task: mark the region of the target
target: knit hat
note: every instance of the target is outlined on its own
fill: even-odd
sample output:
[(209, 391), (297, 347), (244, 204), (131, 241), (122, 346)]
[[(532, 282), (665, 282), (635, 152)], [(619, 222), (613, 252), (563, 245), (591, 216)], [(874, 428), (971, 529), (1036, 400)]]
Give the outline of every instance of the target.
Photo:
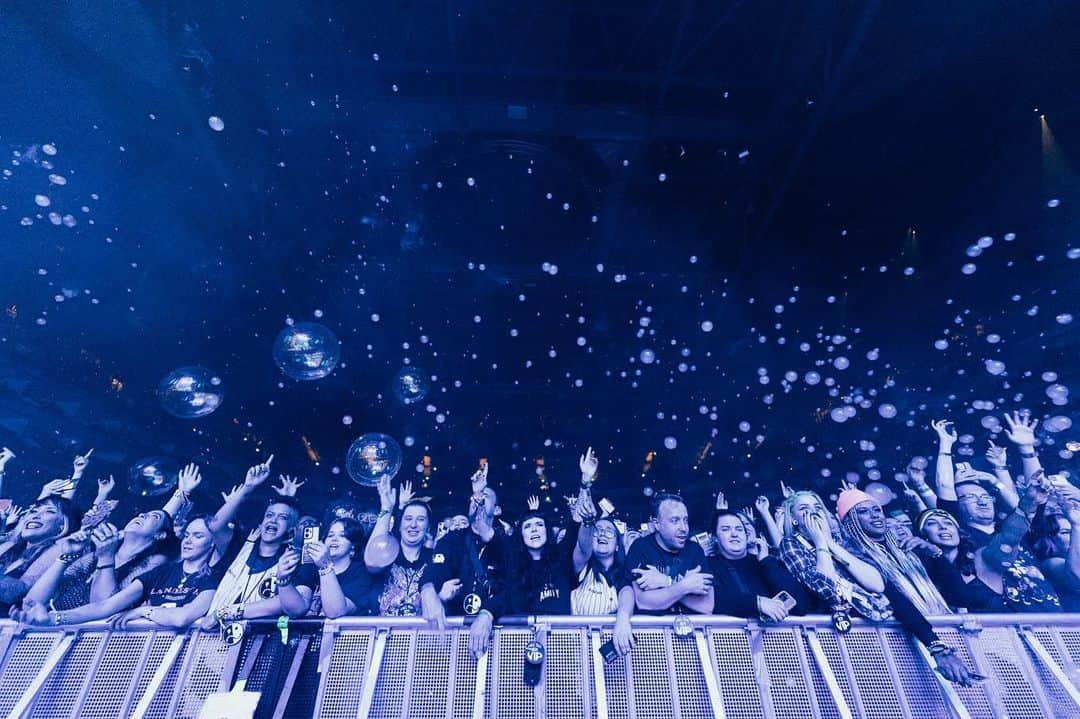
[(872, 496), (861, 490), (855, 489), (849, 489), (841, 492), (838, 497), (837, 502), (837, 515), (841, 521), (851, 509), (857, 505), (867, 501), (878, 503)]

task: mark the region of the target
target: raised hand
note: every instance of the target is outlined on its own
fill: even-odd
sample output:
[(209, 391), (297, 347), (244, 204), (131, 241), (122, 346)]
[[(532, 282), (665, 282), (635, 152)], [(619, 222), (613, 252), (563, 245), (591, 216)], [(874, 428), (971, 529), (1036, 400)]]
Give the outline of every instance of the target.
[(729, 506), (726, 498), (723, 492), (718, 491), (716, 496), (715, 509), (718, 511), (727, 510)]
[(913, 484), (915, 484), (916, 488), (921, 488), (926, 485), (926, 474), (924, 469), (910, 464), (907, 469), (907, 473)]
[(750, 507), (746, 507), (738, 511), (737, 514), (743, 522), (748, 524), (752, 526), (754, 525), (754, 516), (753, 511)]
[(474, 496), (482, 493), (487, 486), (488, 468), (488, 463), (484, 462), (474, 473), (471, 478), (472, 492)]
[(768, 516), (770, 505), (769, 500), (766, 496), (762, 495), (756, 498), (754, 504), (755, 509), (764, 516)]
[(6, 463), (12, 459), (13, 459), (17, 456), (8, 448), (4, 447), (0, 449), (0, 473), (3, 473)]
[(221, 493), (222, 498), (225, 503), (228, 503), (237, 499), (243, 494), (244, 485), (234, 485), (230, 491)]
[(1023, 503), (1028, 505), (1028, 511), (1040, 505), (1045, 504), (1048, 499), (1053, 488), (1044, 471), (1040, 467), (1029, 479), (1023, 499)]
[(101, 504), (106, 500), (115, 487), (115, 478), (111, 474), (106, 478), (103, 477), (98, 479), (98, 485), (97, 498), (94, 504)]
[(532, 495), (527, 498), (527, 509), (530, 511), (537, 511), (540, 506), (540, 499), (537, 495)]
[(94, 450), (92, 448), (83, 455), (76, 455), (73, 461), (73, 470), (72, 479), (77, 479), (81, 477), (89, 463), (89, 459)]
[(1010, 441), (1020, 446), (1034, 446), (1035, 442), (1034, 431), (1038, 425), (1038, 420), (1032, 420), (1028, 412), (1014, 412), (1011, 414), (1005, 413), (1004, 418), (1008, 427), (1005, 431)]
[(84, 530), (80, 530), (64, 537), (58, 541), (58, 547), (62, 554), (69, 554), (80, 553), (86, 549), (89, 545), (89, 532)]
[(389, 475), (383, 475), (378, 479), (377, 490), (380, 501), (380, 512), (392, 512), (395, 504), (396, 493), (391, 484), (391, 479)]
[(202, 480), (198, 465), (194, 463), (190, 463), (181, 469), (178, 475), (178, 487), (185, 497), (189, 497), (197, 488), (200, 484)]
[(794, 494), (794, 490), (790, 486), (786, 485), (782, 479), (779, 483), (782, 494), (782, 496), (786, 499)]
[(857, 488), (857, 483), (844, 478), (840, 480), (841, 487), (841, 491), (845, 491), (852, 490)]
[(589, 447), (585, 454), (581, 455), (579, 462), (579, 466), (582, 474), (581, 479), (581, 483), (586, 486), (590, 485), (595, 479), (598, 470), (599, 462), (591, 447)]
[(295, 497), (299, 488), (307, 482), (298, 477), (294, 477), (287, 475), (279, 475), (279, 480), (283, 483), (281, 487), (272, 486), (272, 489), (279, 495), (285, 497)]
[(42, 488), (37, 500), (40, 500), (50, 496), (56, 495), (67, 498), (70, 498), (74, 493), (76, 486), (75, 482), (69, 479), (62, 479), (56, 479), (46, 483)]
[(597, 510), (590, 495), (583, 487), (575, 505), (575, 513), (581, 522), (588, 524), (594, 523), (598, 514)]
[(1005, 447), (1000, 447), (990, 440), (988, 449), (985, 455), (987, 460), (997, 469), (1001, 469), (1007, 467), (1007, 455)]
[(942, 451), (949, 451), (957, 440), (958, 436), (954, 428), (950, 428), (953, 424), (950, 420), (943, 419), (937, 420), (931, 422), (931, 428), (937, 433)]
[(414, 493), (411, 481), (406, 480), (401, 483), (399, 487), (397, 504), (399, 509), (403, 509), (414, 497)]
[(272, 453), (263, 463), (257, 464), (249, 468), (246, 474), (244, 482), (244, 487), (248, 489), (254, 489), (261, 485), (270, 475), (270, 466), (274, 456)]
[(304, 545), (304, 549), (314, 565), (320, 569), (324, 569), (331, 565), (331, 559), (329, 555), (329, 550), (323, 542), (311, 542)]

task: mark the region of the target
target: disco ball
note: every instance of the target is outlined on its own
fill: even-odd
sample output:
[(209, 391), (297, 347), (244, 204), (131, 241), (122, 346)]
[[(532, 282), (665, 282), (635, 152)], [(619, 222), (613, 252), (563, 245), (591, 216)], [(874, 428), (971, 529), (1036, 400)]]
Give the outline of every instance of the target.
[(163, 409), (170, 414), (179, 418), (192, 419), (206, 416), (214, 412), (222, 404), (225, 394), (221, 378), (207, 368), (198, 366), (189, 366), (175, 369), (164, 377), (159, 384), (156, 393)]
[(429, 392), (430, 384), (421, 369), (414, 367), (405, 367), (398, 372), (393, 381), (393, 391), (398, 400), (407, 405), (421, 401)]
[(143, 497), (164, 495), (171, 492), (176, 486), (178, 482), (178, 465), (171, 459), (160, 457), (148, 457), (140, 460), (133, 465), (129, 472), (129, 490), (134, 495)]
[(360, 485), (372, 487), (376, 486), (383, 474), (393, 478), (400, 469), (402, 462), (402, 451), (397, 442), (390, 436), (379, 433), (367, 433), (356, 439), (349, 448), (346, 459), (347, 470), (351, 478)]
[(332, 372), (340, 360), (341, 349), (339, 340), (328, 328), (320, 324), (303, 322), (287, 327), (278, 334), (273, 346), (273, 357), (276, 364), (286, 375), (295, 380), (306, 381), (321, 379)]

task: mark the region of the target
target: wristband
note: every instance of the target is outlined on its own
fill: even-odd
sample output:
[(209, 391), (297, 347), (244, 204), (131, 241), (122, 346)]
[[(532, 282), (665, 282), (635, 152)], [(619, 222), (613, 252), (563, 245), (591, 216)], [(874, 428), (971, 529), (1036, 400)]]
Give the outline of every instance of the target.
[(325, 567), (319, 568), (318, 573), (322, 576), (326, 576), (335, 572), (334, 568), (332, 564), (330, 564)]
[(294, 576), (295, 575), (291, 575), (284, 577), (277, 577), (277, 586), (291, 586)]
[(51, 620), (54, 625), (59, 625), (63, 623), (63, 612), (56, 610), (51, 610), (49, 613)]
[(815, 547), (815, 552), (818, 552), (831, 553), (830, 549), (826, 547)]
[(392, 510), (380, 510), (380, 511), (377, 515), (377, 520), (383, 518), (381, 517), (389, 516), (392, 514)]
[(116, 564), (110, 564), (102, 565), (98, 564), (100, 565), (96, 565), (95, 569), (100, 570), (108, 568), (115, 568)]
[(1020, 454), (1021, 458), (1031, 459), (1037, 456), (1035, 451), (1025, 452), (1021, 449)]
[(494, 620), (494, 615), (487, 609), (481, 609), (477, 614), (476, 616), (478, 617), (481, 615), (486, 614), (490, 617), (493, 622)]
[(934, 641), (926, 647), (931, 656), (936, 656), (940, 654), (951, 654), (955, 651), (943, 641), (939, 639)]
[(949, 452), (939, 452), (938, 454), (939, 458), (940, 456), (944, 456), (951, 457), (952, 455), (951, 451)]
[(57, 558), (61, 563), (66, 564), (70, 564), (77, 560), (82, 554), (78, 552), (72, 552), (70, 553), (61, 553)]

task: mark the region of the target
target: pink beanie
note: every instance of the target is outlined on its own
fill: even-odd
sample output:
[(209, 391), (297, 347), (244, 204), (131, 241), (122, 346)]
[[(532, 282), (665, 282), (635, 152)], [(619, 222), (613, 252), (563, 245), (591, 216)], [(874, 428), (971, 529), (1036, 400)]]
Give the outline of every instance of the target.
[(861, 490), (855, 489), (849, 489), (841, 492), (838, 497), (837, 502), (837, 514), (841, 522), (849, 510), (857, 505), (867, 501), (878, 502), (872, 496)]

